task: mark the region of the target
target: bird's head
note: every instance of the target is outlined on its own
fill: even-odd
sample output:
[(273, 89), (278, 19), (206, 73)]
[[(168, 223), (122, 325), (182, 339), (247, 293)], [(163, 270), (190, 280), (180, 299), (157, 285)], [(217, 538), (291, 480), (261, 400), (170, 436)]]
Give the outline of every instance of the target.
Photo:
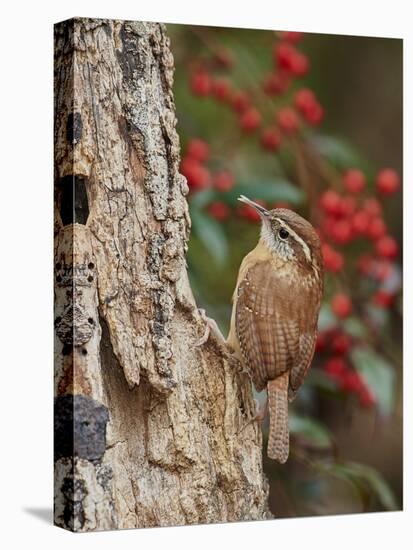
[(309, 222), (292, 210), (280, 208), (269, 210), (242, 195), (237, 199), (248, 205), (256, 210), (260, 215), (262, 220), (261, 239), (265, 246), (267, 246), (272, 253), (282, 258), (286, 261), (290, 261), (298, 263), (304, 266), (313, 267), (319, 270), (322, 264), (321, 253), (321, 246), (319, 236), (313, 227)]

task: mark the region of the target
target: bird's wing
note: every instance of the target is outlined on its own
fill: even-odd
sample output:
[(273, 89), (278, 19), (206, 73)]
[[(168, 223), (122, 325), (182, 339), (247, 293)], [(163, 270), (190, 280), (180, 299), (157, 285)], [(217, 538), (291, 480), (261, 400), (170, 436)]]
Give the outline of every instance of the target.
[(289, 388), (289, 400), (291, 401), (294, 399), (299, 388), (303, 382), (308, 370), (311, 365), (314, 353), (317, 334), (316, 330), (302, 334), (299, 339), (299, 350), (298, 359), (291, 370)]
[(238, 295), (236, 309), (236, 329), (241, 351), (244, 361), (258, 392), (265, 388), (268, 380), (274, 379), (284, 372), (292, 369), (297, 359), (299, 351), (300, 325), (300, 300), (295, 299), (292, 292), (291, 283), (287, 278), (279, 277), (269, 261), (265, 261), (256, 264), (250, 268), (239, 283), (237, 291)]
[(289, 397), (290, 401), (294, 399), (299, 388), (303, 382), (308, 371), (311, 365), (314, 354), (317, 335), (317, 324), (322, 294), (322, 286), (314, 285), (306, 288), (305, 295), (306, 304), (305, 309), (307, 313), (300, 318), (300, 325), (299, 348), (298, 354), (295, 362), (290, 374)]

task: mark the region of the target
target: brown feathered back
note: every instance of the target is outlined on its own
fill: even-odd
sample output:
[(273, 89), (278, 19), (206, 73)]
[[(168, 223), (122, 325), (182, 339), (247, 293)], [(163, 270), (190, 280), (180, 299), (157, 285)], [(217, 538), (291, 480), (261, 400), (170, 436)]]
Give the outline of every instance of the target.
[[(236, 313), (236, 332), (245, 366), (250, 373), (256, 389), (260, 391), (265, 388), (268, 381), (277, 377), (287, 370), (291, 371), (290, 382), (295, 392), (305, 375), (307, 365), (311, 362), (316, 334), (318, 313), (321, 296), (319, 286), (309, 274), (304, 275), (300, 269), (288, 275), (285, 264), (269, 260), (257, 263), (249, 268), (237, 288)], [(301, 277), (300, 289), (297, 293), (297, 284)]]

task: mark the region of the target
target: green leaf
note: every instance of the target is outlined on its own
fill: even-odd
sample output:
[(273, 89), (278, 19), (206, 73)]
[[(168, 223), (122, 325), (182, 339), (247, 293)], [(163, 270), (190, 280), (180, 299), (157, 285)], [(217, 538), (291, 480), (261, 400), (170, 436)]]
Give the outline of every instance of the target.
[(344, 140), (331, 136), (317, 134), (311, 137), (312, 144), (316, 147), (320, 154), (326, 157), (334, 164), (343, 168), (354, 166), (359, 166), (364, 164), (360, 156), (354, 147)]
[(239, 196), (244, 195), (253, 200), (263, 200), (270, 203), (280, 201), (287, 202), (293, 205), (298, 205), (304, 201), (304, 194), (300, 189), (288, 182), (283, 180), (275, 180), (270, 182), (254, 181), (250, 181), (247, 183), (239, 183), (233, 187), (230, 191), (224, 192), (219, 192), (212, 188), (200, 191), (191, 196), (189, 200), (191, 212), (195, 209), (200, 210), (212, 202), (217, 200), (222, 201), (228, 204), (235, 205)]
[(250, 180), (247, 182), (241, 181), (228, 192), (224, 194), (235, 202), (241, 194), (246, 196), (252, 200), (262, 200), (270, 202), (285, 201), (293, 205), (298, 205), (303, 202), (305, 196), (302, 190), (285, 180), (274, 179), (267, 182), (254, 180)]
[(191, 215), (194, 208), (199, 209), (203, 208), (218, 198), (216, 190), (212, 188), (205, 189), (207, 190), (200, 191), (196, 193), (190, 197), (190, 201)]
[(329, 473), (354, 484), (361, 493), (363, 489), (362, 483), (366, 484), (371, 491), (377, 496), (383, 507), (387, 510), (397, 510), (398, 508), (394, 494), (384, 478), (376, 469), (366, 465), (353, 462), (338, 464), (333, 464), (325, 468)]
[(289, 427), (292, 434), (298, 435), (314, 447), (321, 449), (331, 448), (332, 442), (331, 434), (323, 425), (311, 418), (298, 416), (290, 412), (289, 417)]
[(388, 311), (383, 308), (378, 307), (370, 303), (366, 308), (368, 314), (372, 323), (373, 323), (375, 327), (380, 328), (384, 327), (388, 323), (390, 315)]
[(354, 317), (350, 317), (343, 321), (343, 325), (345, 332), (354, 338), (362, 339), (366, 337), (367, 333), (366, 327), (364, 323), (362, 323), (358, 318)]
[(332, 312), (330, 305), (327, 303), (323, 303), (321, 307), (318, 322), (318, 329), (320, 332), (323, 331), (328, 330), (335, 327), (337, 323), (337, 320), (335, 316)]
[(391, 365), (381, 356), (374, 352), (371, 348), (365, 347), (357, 347), (352, 350), (351, 355), (352, 361), (356, 369), (363, 377), (368, 385), (376, 396), (380, 410), (383, 414), (388, 415), (392, 413), (394, 406), (395, 384), (395, 374)]
[(338, 390), (337, 385), (327, 374), (320, 369), (315, 368), (311, 368), (309, 372), (306, 377), (306, 387), (315, 387), (326, 392), (330, 393), (337, 394)]
[(217, 264), (223, 265), (228, 257), (229, 252), (227, 238), (222, 226), (214, 219), (200, 211), (195, 209), (191, 212), (192, 230), (198, 239), (202, 242)]

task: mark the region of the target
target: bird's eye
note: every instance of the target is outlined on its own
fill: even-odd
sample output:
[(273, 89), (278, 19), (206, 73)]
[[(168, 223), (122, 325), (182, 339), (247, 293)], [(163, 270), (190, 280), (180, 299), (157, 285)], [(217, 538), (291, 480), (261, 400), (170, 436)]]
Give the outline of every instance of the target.
[(286, 229), (282, 228), (279, 230), (279, 234), (280, 238), (284, 240), (288, 238), (289, 234), (289, 233)]

